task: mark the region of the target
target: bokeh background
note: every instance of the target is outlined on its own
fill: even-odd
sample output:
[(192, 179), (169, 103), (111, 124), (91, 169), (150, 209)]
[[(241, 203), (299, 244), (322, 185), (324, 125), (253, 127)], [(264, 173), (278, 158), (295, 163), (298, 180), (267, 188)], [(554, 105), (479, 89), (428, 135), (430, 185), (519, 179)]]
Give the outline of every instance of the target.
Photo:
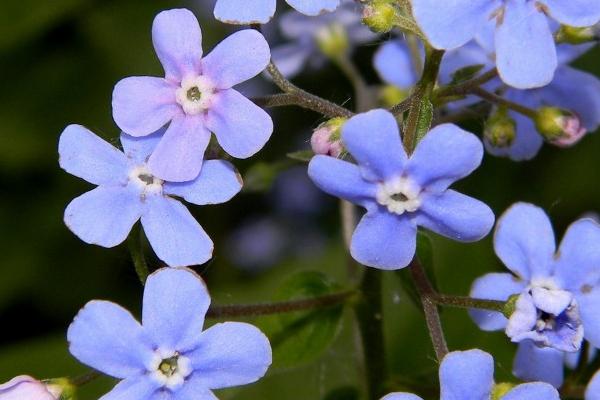
[[(0, 2), (0, 292), (0, 382), (24, 373), (43, 378), (77, 375), (88, 371), (68, 355), (65, 333), (72, 318), (87, 301), (98, 298), (114, 300), (139, 314), (142, 292), (124, 244), (111, 250), (85, 244), (72, 234), (61, 221), (67, 202), (92, 187), (58, 168), (57, 144), (60, 133), (69, 123), (81, 123), (116, 145), (119, 132), (112, 120), (110, 102), (113, 85), (123, 77), (134, 75), (160, 75), (162, 71), (152, 49), (150, 31), (153, 16), (162, 9), (185, 6), (194, 10), (202, 23), (205, 52), (232, 30), (212, 18), (212, 1), (124, 0), (7, 0)], [(267, 147), (251, 160), (235, 162), (251, 187), (224, 206), (190, 207), (217, 244), (213, 261), (198, 269), (207, 281), (215, 304), (267, 301), (277, 297), (278, 289), (290, 274), (300, 270), (321, 271), (343, 285), (345, 281), (345, 254), (338, 225), (337, 201), (319, 193), (306, 178), (305, 167), (285, 160), (285, 153), (306, 148), (311, 130), (324, 120), (314, 113), (294, 108), (272, 111), (277, 127)], [(547, 209), (559, 234), (581, 214), (600, 210), (600, 134), (591, 134), (573, 149), (561, 150), (546, 146), (534, 161), (519, 163), (487, 156), (482, 167), (456, 187), (486, 202), (499, 214), (515, 201), (530, 201)], [(294, 366), (277, 364), (265, 379), (254, 385), (220, 392), (223, 399), (352, 399), (355, 389), (362, 390), (364, 368), (351, 314), (345, 311), (331, 346), (319, 355)], [(435, 381), (436, 366), (422, 316), (403, 291), (397, 273), (385, 272), (385, 305), (386, 361), (398, 383), (413, 380), (422, 386)], [(488, 238), (476, 244), (461, 244), (434, 236), (434, 264), (438, 286), (446, 293), (467, 294), (473, 279), (486, 272), (502, 270)], [(443, 310), (444, 325), (451, 349), (483, 348), (496, 356), (498, 378), (509, 379), (514, 348), (501, 333), (481, 333), (462, 310)], [(353, 91), (333, 65), (318, 71), (304, 74), (296, 80), (299, 85), (334, 101), (347, 102)], [(370, 83), (378, 83), (370, 62), (376, 43), (360, 47), (354, 56)], [(81, 389), (81, 400), (95, 400), (115, 382), (103, 377)], [(579, 67), (600, 75), (600, 52), (596, 48), (577, 62)], [(252, 94), (276, 92), (262, 76), (246, 89)], [(161, 265), (148, 248), (149, 263), (155, 268)], [(468, 126), (480, 131), (482, 121), (474, 121)]]

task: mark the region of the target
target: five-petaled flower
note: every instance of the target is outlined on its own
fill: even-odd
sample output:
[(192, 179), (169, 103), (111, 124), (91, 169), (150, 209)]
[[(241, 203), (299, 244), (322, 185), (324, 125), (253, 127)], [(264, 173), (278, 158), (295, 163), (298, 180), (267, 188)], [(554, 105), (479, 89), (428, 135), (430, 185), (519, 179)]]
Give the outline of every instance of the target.
[(451, 1), (429, 0), (412, 0), (413, 13), (417, 22), (433, 46), (440, 49), (453, 49), (463, 45), (479, 34), (492, 17), (496, 22), (495, 43), (498, 70), (501, 77), (507, 84), (519, 88), (530, 88), (543, 86), (551, 82), (558, 63), (550, 18), (566, 25), (581, 27), (591, 26), (600, 20), (600, 2), (593, 0), (566, 1), (562, 0), (457, 0)]
[[(223, 22), (233, 24), (263, 24), (268, 22), (275, 14), (277, 0), (244, 0), (242, 5), (240, 0), (217, 0), (214, 11), (215, 18)], [(341, 0), (286, 0), (287, 3), (298, 11), (306, 15), (315, 16), (327, 12), (334, 11), (339, 5)]]
[(129, 77), (118, 82), (113, 93), (113, 117), (118, 126), (126, 133), (136, 137), (149, 135), (169, 123), (164, 137), (158, 145), (148, 162), (155, 175), (164, 180), (175, 182), (189, 181), (197, 177), (202, 165), (205, 150), (213, 131), (221, 147), (234, 158), (249, 158), (263, 147), (273, 131), (273, 124), (269, 114), (231, 87), (257, 75), (267, 66), (270, 56), (269, 46), (263, 36), (255, 30), (244, 30), (236, 32), (224, 40), (208, 55), (202, 58), (201, 31), (197, 19), (188, 9), (175, 9), (162, 12), (155, 17), (152, 31), (154, 47), (166, 73), (165, 78), (151, 77)]
[[(478, 349), (464, 351), (454, 351), (445, 356), (441, 363), (439, 371), (440, 385), (440, 400), (486, 400), (490, 399), (499, 400), (559, 400), (559, 394), (550, 384), (540, 382), (528, 383), (515, 386), (502, 384), (496, 385), (494, 381), (494, 361), (491, 355)], [(386, 396), (381, 400), (423, 400), (419, 396), (409, 393), (393, 393)]]
[(171, 196), (181, 197), (189, 202), (200, 205), (224, 203), (240, 191), (242, 183), (233, 166), (228, 162), (220, 160), (206, 161), (200, 175), (192, 181), (179, 183), (167, 182), (157, 178), (147, 160), (158, 142), (163, 140), (161, 131), (145, 137), (137, 138), (124, 134), (120, 135), (123, 153), (80, 125), (71, 125), (62, 133), (59, 143), (60, 166), (68, 172), (98, 186), (94, 189), (76, 198), (67, 206), (64, 216), (66, 225), (85, 242), (106, 247), (114, 247), (125, 240), (133, 225), (140, 219), (147, 238), (158, 257), (170, 266), (186, 266), (204, 263), (212, 257), (213, 242), (184, 205)]
[(517, 293), (516, 311), (508, 321), (501, 313), (472, 310), (471, 315), (482, 330), (490, 331), (504, 328), (514, 341), (520, 342), (514, 366), (515, 374), (524, 379), (542, 380), (557, 386), (561, 386), (564, 354), (545, 351), (544, 345), (563, 351), (578, 351), (584, 337), (595, 347), (600, 346), (600, 319), (598, 315), (600, 304), (600, 226), (591, 219), (581, 219), (573, 223), (566, 232), (558, 250), (556, 249), (554, 233), (548, 217), (541, 208), (525, 203), (516, 203), (499, 220), (495, 231), (494, 244), (496, 254), (513, 273), (492, 273), (485, 275), (474, 282), (471, 293), (472, 297), (499, 300), (505, 300)]
[(353, 117), (342, 127), (342, 139), (347, 149), (359, 165), (319, 154), (310, 161), (309, 175), (320, 188), (330, 194), (350, 201), (367, 209), (352, 238), (351, 253), (356, 260), (365, 265), (382, 269), (399, 269), (408, 265), (414, 256), (416, 247), (417, 225), (421, 226), (447, 237), (466, 242), (479, 240), (491, 230), (494, 222), (494, 215), (490, 208), (482, 202), (449, 189), (450, 184), (470, 174), (480, 164), (484, 149), (476, 136), (450, 124), (440, 125), (428, 133), (419, 143), (412, 156), (408, 157), (402, 145), (397, 123), (392, 114), (384, 110), (375, 110)]
[(68, 335), (71, 353), (83, 363), (108, 375), (123, 380), (101, 399), (106, 400), (148, 400), (152, 399), (173, 400), (215, 400), (212, 390), (252, 383), (263, 377), (272, 361), (272, 353), (268, 339), (260, 330), (250, 324), (234, 322), (219, 323), (203, 331), (205, 316), (210, 303), (210, 296), (204, 283), (191, 269), (165, 268), (150, 275), (144, 288), (142, 325), (127, 311), (114, 303), (106, 301), (90, 301), (78, 314), (69, 328)]

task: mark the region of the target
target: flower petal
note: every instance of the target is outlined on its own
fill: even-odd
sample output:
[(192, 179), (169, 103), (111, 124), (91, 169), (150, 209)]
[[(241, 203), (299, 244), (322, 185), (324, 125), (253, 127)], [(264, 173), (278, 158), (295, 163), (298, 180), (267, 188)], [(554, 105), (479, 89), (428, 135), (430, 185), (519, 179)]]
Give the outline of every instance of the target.
[(600, 225), (591, 219), (580, 219), (569, 226), (559, 247), (557, 260), (555, 270), (557, 276), (563, 283), (565, 288), (573, 292), (579, 292), (584, 285), (594, 286), (600, 279)]
[(314, 16), (322, 14), (326, 12), (331, 12), (335, 10), (340, 4), (340, 0), (286, 0), (288, 4), (301, 13), (307, 15)]
[(120, 136), (120, 141), (124, 152), (127, 158), (137, 165), (145, 164), (152, 153), (162, 138), (166, 130), (167, 129), (161, 129), (147, 136), (137, 137), (129, 135), (123, 132)]
[(154, 345), (161, 348), (180, 352), (184, 352), (194, 348), (200, 341), (202, 329), (204, 324), (205, 316), (211, 301), (207, 288), (202, 279), (191, 270), (182, 268), (162, 268), (148, 277), (144, 289), (142, 322), (144, 331), (152, 340)]
[[(215, 47), (202, 61), (202, 71), (204, 75), (208, 76), (213, 84), (220, 89), (228, 89), (257, 75), (265, 69), (270, 60), (270, 51), (269, 46), (264, 37), (261, 33), (253, 29), (246, 29), (234, 33), (226, 38)], [(248, 8), (247, 4), (241, 7), (238, 4), (238, 8)]]
[(376, 195), (377, 188), (374, 184), (363, 179), (359, 169), (356, 165), (336, 158), (323, 155), (317, 155), (312, 158), (309, 164), (308, 173), (313, 182), (322, 190), (327, 193), (365, 207), (373, 202)]
[(479, 166), (483, 157), (483, 147), (479, 139), (473, 134), (464, 130), (453, 124), (443, 124), (435, 127), (419, 142), (406, 167), (408, 175), (415, 179), (420, 186), (430, 191), (439, 192), (443, 191), (454, 182), (467, 176)]
[(214, 15), (216, 19), (224, 23), (249, 25), (250, 24), (266, 24), (273, 16), (276, 9), (276, 0), (245, 0), (244, 6), (240, 7), (239, 0), (217, 0), (214, 11)]
[(414, 256), (416, 248), (416, 226), (408, 218), (377, 209), (368, 212), (360, 221), (353, 235), (350, 249), (353, 258), (364, 265), (386, 270), (392, 270), (404, 268), (410, 263)]
[(390, 393), (382, 398), (381, 400), (423, 400), (422, 398), (413, 394), (409, 393)]
[(521, 89), (526, 89), (544, 86), (552, 81), (557, 65), (557, 57), (554, 39), (545, 15), (537, 9), (535, 2), (513, 1), (505, 7), (503, 21), (498, 26), (495, 39), (498, 71), (503, 81), (509, 85)]
[[(211, 390), (207, 388), (203, 379), (200, 375), (194, 373), (192, 376), (187, 378), (185, 384), (176, 391), (172, 393), (172, 397), (168, 400), (218, 400), (216, 396)], [(153, 400), (164, 400), (162, 399), (150, 399)]]
[(206, 119), (206, 127), (215, 133), (219, 143), (226, 152), (236, 158), (247, 158), (258, 152), (268, 141), (273, 131), (273, 122), (270, 116), (262, 109), (234, 89), (227, 89), (219, 92), (215, 97), (215, 101), (209, 110)]
[(181, 116), (174, 119), (167, 129), (163, 137), (148, 160), (148, 164), (152, 174), (166, 181), (175, 182), (189, 181), (195, 179), (200, 172), (206, 148), (210, 140), (210, 133), (203, 125), (202, 119), (197, 116), (192, 117), (188, 116)]
[(551, 272), (552, 261), (555, 250), (555, 242), (553, 229), (548, 217), (542, 209), (528, 203), (516, 203), (507, 210), (498, 220), (494, 238), (494, 246), (496, 254), (511, 271), (524, 280), (528, 280), (536, 276), (548, 276)]
[(546, 382), (558, 388), (563, 384), (563, 370), (564, 352), (548, 347), (539, 347), (530, 340), (526, 340), (519, 343), (518, 350), (515, 357), (513, 367), (513, 374), (521, 380), (530, 382), (537, 381)]
[(198, 205), (215, 204), (223, 203), (228, 201), (240, 191), (242, 187), (242, 181), (234, 166), (229, 162), (222, 160), (208, 160), (203, 163), (203, 166), (198, 177), (192, 181), (176, 183), (166, 182), (164, 185), (164, 191), (168, 194), (182, 197), (187, 201)]
[(127, 181), (127, 160), (123, 153), (81, 125), (69, 125), (62, 133), (59, 140), (59, 161), (61, 168), (71, 174), (96, 185), (107, 184), (121, 184)]
[(144, 231), (156, 255), (170, 267), (179, 267), (203, 264), (212, 257), (213, 247), (213, 242), (203, 229), (190, 213), (185, 206), (178, 201), (170, 198), (157, 195), (146, 197), (147, 207), (141, 218)]
[(379, 47), (374, 57), (374, 67), (384, 82), (406, 89), (411, 87), (416, 83), (418, 78), (413, 61), (411, 57), (410, 51), (405, 41), (396, 40), (386, 42), (386, 43)]
[(538, 400), (542, 399), (547, 400), (560, 400), (559, 394), (557, 390), (549, 384), (540, 382), (534, 382), (519, 385), (502, 397), (502, 400)]
[(99, 400), (126, 400), (149, 399), (159, 388), (160, 384), (152, 379), (144, 376), (140, 377), (130, 378), (124, 380), (119, 383), (108, 393), (100, 398)]
[(256, 327), (246, 323), (230, 322), (216, 324), (202, 333), (198, 347), (191, 353), (187, 354), (196, 373), (198, 373), (206, 387), (213, 389), (217, 389), (248, 384), (256, 381), (264, 376), (272, 361), (272, 353), (269, 341), (265, 335)]
[(598, 318), (598, 311), (600, 308), (600, 288), (596, 287), (590, 292), (584, 294), (580, 294), (576, 297), (579, 307), (580, 315), (584, 330), (584, 336), (594, 347), (599, 348), (600, 346), (600, 318)]
[(192, 12), (186, 9), (172, 9), (161, 12), (154, 19), (152, 30), (152, 35), (154, 47), (158, 57), (166, 73), (166, 79), (173, 81), (180, 82), (185, 75), (192, 74), (197, 75), (200, 71), (200, 63), (202, 56), (202, 34), (198, 21)]
[(571, 0), (567, 2), (560, 0), (539, 0), (540, 2), (548, 7), (550, 16), (565, 25), (580, 27), (588, 27), (600, 22), (600, 2), (593, 0)]
[[(471, 289), (470, 296), (474, 298), (505, 301), (512, 295), (519, 293), (525, 288), (526, 283), (509, 273), (489, 273), (474, 281)], [(472, 309), (469, 313), (479, 328), (485, 331), (494, 331), (504, 329), (507, 323), (507, 320), (502, 313), (484, 310)]]
[(440, 400), (471, 399), (489, 399), (494, 381), (494, 362), (492, 357), (487, 353), (480, 350), (471, 350), (467, 351), (454, 351), (445, 356), (442, 362), (439, 370), (441, 390)]
[(90, 244), (94, 244), (109, 248), (118, 245), (126, 239), (131, 229), (142, 213), (142, 209), (139, 194), (127, 187), (107, 187), (101, 186), (87, 192), (71, 201), (65, 210), (64, 221), (68, 228), (83, 241)]
[(600, 371), (593, 376), (588, 385), (585, 394), (585, 400), (600, 400)]
[(428, 195), (424, 199), (415, 220), (420, 225), (436, 233), (452, 239), (464, 242), (470, 242), (479, 240), (487, 235), (493, 227), (495, 218), (493, 212), (487, 205), (480, 201), (452, 190), (448, 190), (440, 195)]
[[(516, 112), (510, 112), (510, 117), (514, 119), (516, 123), (516, 134), (514, 139), (510, 145), (505, 147), (496, 147), (491, 145), (487, 139), (484, 142), (488, 152), (496, 156), (502, 156), (509, 157), (511, 160), (518, 161), (530, 160), (536, 156), (544, 143), (543, 137), (538, 133), (532, 120)], [(508, 99), (508, 95), (505, 97)]]
[(146, 365), (153, 355), (152, 349), (145, 339), (141, 326), (127, 310), (111, 302), (94, 300), (88, 303), (77, 315), (68, 330), (67, 336), (71, 354), (83, 363), (108, 375), (118, 378), (123, 378), (141, 375), (146, 371)]
[(406, 163), (407, 156), (402, 143), (397, 123), (392, 114), (385, 110), (379, 109), (357, 115), (349, 119), (342, 127), (342, 139), (351, 154), (357, 161), (363, 172), (370, 180), (390, 178), (401, 174)]
[(451, 1), (429, 0), (411, 0), (413, 14), (418, 24), (433, 47), (440, 49), (451, 49), (459, 47), (472, 39), (485, 25), (493, 11), (501, 4), (496, 0), (455, 0)]
[(311, 55), (311, 53), (315, 50), (312, 45), (301, 42), (292, 42), (279, 45), (271, 50), (271, 55), (273, 63), (277, 66), (280, 72), (287, 78), (291, 78), (299, 74)]
[(129, 77), (119, 81), (114, 88), (112, 102), (113, 118), (121, 130), (133, 136), (143, 136), (148, 135), (158, 130), (170, 121), (177, 115), (182, 113), (181, 108), (176, 102), (175, 95), (176, 89), (175, 85), (162, 78), (148, 77)]

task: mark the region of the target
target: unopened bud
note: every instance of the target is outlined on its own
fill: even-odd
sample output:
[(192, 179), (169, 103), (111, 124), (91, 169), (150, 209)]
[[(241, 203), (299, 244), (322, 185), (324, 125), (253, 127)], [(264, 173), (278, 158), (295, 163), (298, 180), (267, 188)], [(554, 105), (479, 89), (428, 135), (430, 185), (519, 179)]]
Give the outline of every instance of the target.
[(311, 139), (311, 145), (312, 149), (315, 154), (327, 155), (335, 157), (339, 157), (343, 153), (344, 149), (341, 139), (341, 128), (346, 120), (343, 118), (335, 118), (320, 125), (313, 133)]
[(29, 400), (58, 400), (61, 396), (63, 390), (60, 385), (46, 384), (31, 377), (27, 376), (17, 376), (8, 382), (0, 385), (0, 400), (14, 400), (18, 399)]
[(409, 97), (410, 93), (408, 90), (404, 90), (396, 86), (391, 85), (387, 85), (380, 91), (380, 98), (384, 106), (391, 107), (401, 102)]
[(328, 57), (334, 59), (340, 58), (342, 56), (349, 50), (349, 38), (345, 27), (338, 23), (332, 23), (318, 30), (315, 37), (318, 46), (322, 53)]
[(586, 43), (597, 39), (597, 33), (593, 27), (575, 27), (564, 25), (563, 24), (556, 34), (556, 41), (560, 43), (566, 43), (575, 45), (580, 44)]
[(397, 10), (393, 4), (388, 0), (373, 0), (366, 4), (363, 9), (362, 19), (364, 24), (368, 26), (373, 31), (379, 33), (385, 33), (391, 31), (394, 25)]
[(550, 143), (559, 147), (569, 147), (576, 143), (587, 133), (587, 129), (583, 125), (579, 116), (572, 112), (555, 107), (541, 107), (537, 112), (535, 119), (535, 124), (537, 129), (544, 138)]
[(499, 109), (491, 115), (486, 123), (484, 131), (484, 135), (490, 145), (497, 147), (507, 147), (511, 145), (516, 135), (516, 123), (514, 119), (509, 116), (507, 110), (503, 108)]

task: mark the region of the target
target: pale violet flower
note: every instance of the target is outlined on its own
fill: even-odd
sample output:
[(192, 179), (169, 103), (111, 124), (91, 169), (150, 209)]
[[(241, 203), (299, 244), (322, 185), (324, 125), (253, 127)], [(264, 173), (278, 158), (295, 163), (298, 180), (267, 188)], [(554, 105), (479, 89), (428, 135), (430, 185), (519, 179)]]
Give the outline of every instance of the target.
[(18, 376), (3, 384), (0, 384), (0, 400), (57, 400), (60, 398), (62, 390), (58, 385), (48, 385), (29, 376)]
[[(268, 22), (275, 14), (277, 0), (217, 0), (214, 11), (215, 18), (223, 22), (233, 24), (263, 24)], [(301, 13), (311, 16), (315, 16), (324, 13), (334, 11), (339, 5), (341, 0), (285, 0), (288, 4)]]

